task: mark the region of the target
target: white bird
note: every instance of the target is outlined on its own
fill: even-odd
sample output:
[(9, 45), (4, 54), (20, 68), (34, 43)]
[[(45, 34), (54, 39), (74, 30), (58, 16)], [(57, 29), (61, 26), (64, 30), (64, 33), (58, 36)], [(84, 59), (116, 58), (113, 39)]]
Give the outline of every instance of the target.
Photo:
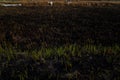
[(52, 6), (53, 6), (53, 1), (48, 1), (48, 4)]

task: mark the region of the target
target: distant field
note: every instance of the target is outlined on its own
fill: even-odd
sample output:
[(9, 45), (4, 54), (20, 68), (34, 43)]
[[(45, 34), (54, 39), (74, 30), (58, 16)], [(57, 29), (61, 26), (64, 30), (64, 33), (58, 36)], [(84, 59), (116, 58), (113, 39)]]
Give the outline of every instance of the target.
[[(68, 5), (72, 4), (70, 5), (75, 5), (88, 6), (104, 6), (108, 5), (106, 6), (119, 5), (120, 3), (120, 1), (75, 1), (67, 2), (63, 0), (61, 1), (53, 1), (54, 5), (58, 4), (57, 5), (59, 4), (60, 5), (70, 4)], [(1, 4), (4, 3), (20, 3), (24, 5), (25, 6), (33, 6), (38, 5), (36, 6), (41, 5), (48, 5), (48, 0), (44, 0), (46, 1), (2, 1), (0, 2)]]

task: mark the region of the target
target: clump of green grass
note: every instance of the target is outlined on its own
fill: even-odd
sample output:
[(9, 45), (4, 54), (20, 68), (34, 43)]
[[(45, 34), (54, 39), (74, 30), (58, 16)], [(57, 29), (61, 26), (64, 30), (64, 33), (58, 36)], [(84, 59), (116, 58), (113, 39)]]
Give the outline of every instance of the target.
[[(3, 79), (7, 79), (11, 80), (15, 79), (24, 80), (28, 79), (32, 80), (43, 79), (43, 80), (48, 79), (52, 80), (53, 79), (59, 79), (57, 80), (66, 79), (81, 79), (85, 80), (85, 78), (92, 80), (96, 79), (100, 80), (102, 79), (109, 80), (109, 78), (113, 78), (113, 79), (117, 80), (120, 78), (119, 76), (120, 70), (119, 66), (120, 58), (119, 60), (120, 54), (119, 55), (120, 50), (120, 46), (116, 45), (115, 46), (107, 47), (99, 45), (100, 46), (92, 45), (86, 45), (82, 46), (75, 44), (71, 44), (73, 45), (66, 45), (59, 47), (47, 48), (49, 47), (43, 47), (40, 49), (39, 50), (27, 51), (21, 52), (23, 51), (18, 51), (11, 47), (4, 48), (0, 47), (0, 63), (2, 64), (0, 67), (0, 78)], [(7, 77), (4, 76), (7, 75)]]

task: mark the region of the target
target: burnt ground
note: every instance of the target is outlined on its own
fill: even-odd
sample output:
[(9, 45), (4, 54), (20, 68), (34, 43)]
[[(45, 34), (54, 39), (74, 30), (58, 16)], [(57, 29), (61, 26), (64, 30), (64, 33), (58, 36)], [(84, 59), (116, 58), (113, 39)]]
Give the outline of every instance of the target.
[[(120, 72), (120, 61), (119, 57), (120, 49), (119, 47), (120, 43), (120, 9), (116, 7), (92, 7), (70, 6), (61, 6), (63, 7), (56, 6), (50, 7), (52, 6), (40, 6), (36, 7), (32, 6), (34, 7), (0, 7), (0, 42), (1, 46), (5, 51), (0, 50), (1, 51), (0, 56), (0, 80), (14, 80), (18, 79), (19, 80), (23, 79), (28, 80), (41, 80), (39, 79), (46, 80), (57, 80), (55, 79), (62, 80), (64, 79), (69, 80), (114, 80), (119, 80), (120, 78), (119, 76)], [(36, 59), (32, 58), (32, 55), (27, 57), (22, 54), (22, 53), (17, 55), (15, 53), (12, 58), (9, 59), (9, 56), (12, 55), (10, 50), (8, 50), (7, 54), (7, 58), (4, 53), (6, 50), (6, 47), (14, 47), (14, 49), (29, 50), (34, 50), (39, 49), (44, 46), (44, 48), (49, 48), (50, 48), (50, 50), (48, 50), (48, 54), (51, 49), (56, 55), (50, 55), (49, 59), (43, 56), (36, 60)], [(57, 52), (63, 51), (61, 49), (65, 50), (64, 49), (64, 47), (59, 49), (59, 47), (71, 45), (71, 44), (75, 44), (79, 46), (79, 45), (83, 47), (82, 51), (81, 47), (75, 47), (75, 51), (73, 55), (72, 52), (68, 50), (65, 51), (62, 56), (58, 56), (58, 55), (54, 50), (54, 48), (58, 46)], [(88, 47), (84, 47), (83, 45), (88, 45), (94, 45), (96, 46), (92, 48), (94, 50), (89, 52)], [(101, 45), (100, 49), (96, 51), (94, 51), (98, 45)], [(110, 48), (112, 47), (110, 46), (115, 46), (113, 45), (118, 45), (115, 47)], [(42, 53), (43, 55), (46, 53)], [(37, 55), (37, 52), (33, 52), (36, 53)]]
[(48, 46), (57, 46), (65, 44), (71, 44), (75, 43), (83, 45), (81, 44), (84, 44), (89, 43), (97, 45), (97, 44), (101, 44), (107, 46), (117, 44), (119, 45), (120, 43), (120, 27), (119, 29), (120, 23), (120, 11), (118, 8), (102, 7), (103, 8), (95, 7), (90, 7), (70, 6), (65, 6), (61, 7), (57, 6), (50, 7), (50, 6), (43, 6), (39, 7), (14, 7), (16, 8), (11, 7), (5, 8), (6, 7), (1, 7), (0, 24), (0, 34), (1, 36), (0, 41), (1, 43), (5, 42), (9, 42), (11, 44), (15, 46), (16, 45), (21, 47), (25, 47), (26, 49), (27, 45), (29, 49), (32, 46), (36, 47), (40, 47), (42, 44), (46, 44)]

